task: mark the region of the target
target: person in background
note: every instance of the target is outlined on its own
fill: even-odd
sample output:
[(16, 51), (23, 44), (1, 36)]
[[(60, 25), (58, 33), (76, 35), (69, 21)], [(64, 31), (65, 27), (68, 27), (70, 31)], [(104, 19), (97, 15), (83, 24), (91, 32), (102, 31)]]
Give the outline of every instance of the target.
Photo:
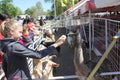
[(10, 22), (5, 22), (4, 25), (4, 34), (3, 34), (5, 38), (1, 40), (0, 41), (0, 48), (2, 52), (4, 52), (2, 61), (3, 60), (2, 64), (4, 72), (5, 72), (5, 77), (6, 75), (7, 80), (32, 80), (31, 78), (29, 69), (26, 57), (39, 59), (40, 58), (44, 57), (49, 54), (53, 52), (53, 51), (57, 49), (56, 48), (64, 43), (66, 39), (66, 37), (67, 36), (63, 35), (53, 44), (45, 49), (39, 51), (35, 51), (28, 48), (16, 41), (22, 36), (23, 28), (23, 27), (17, 23), (13, 21), (8, 21)]
[(28, 23), (29, 16), (27, 14), (25, 19), (24, 19), (22, 24), (24, 25)]
[(39, 21), (40, 27), (43, 28), (44, 23), (45, 23), (43, 18), (42, 15)]
[(3, 39), (5, 37), (2, 35), (4, 28), (4, 23), (8, 16), (6, 14), (2, 13), (0, 13), (0, 39)]
[(33, 28), (34, 24), (32, 20), (31, 19), (30, 17), (27, 21), (27, 25), (29, 33), (30, 38), (34, 41), (34, 35)]
[(20, 24), (23, 24), (23, 19), (19, 16), (17, 16), (16, 21), (17, 22)]
[[(8, 17), (8, 15), (3, 13), (0, 13), (0, 39), (3, 39), (5, 37), (1, 34), (4, 34), (3, 30), (4, 32), (4, 24), (6, 20)], [(0, 74), (4, 73), (3, 72), (2, 65), (2, 57), (3, 53), (0, 49)], [(2, 80), (6, 80), (4, 76), (2, 79)]]

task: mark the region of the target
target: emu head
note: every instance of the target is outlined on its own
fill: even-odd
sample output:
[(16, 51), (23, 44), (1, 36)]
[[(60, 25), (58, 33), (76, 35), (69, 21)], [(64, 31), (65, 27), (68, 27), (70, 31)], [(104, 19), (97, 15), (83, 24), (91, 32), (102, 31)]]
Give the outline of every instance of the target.
[(67, 36), (71, 36), (73, 40), (74, 44), (74, 46), (79, 46), (82, 42), (81, 33), (80, 35), (80, 30), (79, 29), (75, 29), (77, 30), (73, 32), (72, 31), (67, 34)]

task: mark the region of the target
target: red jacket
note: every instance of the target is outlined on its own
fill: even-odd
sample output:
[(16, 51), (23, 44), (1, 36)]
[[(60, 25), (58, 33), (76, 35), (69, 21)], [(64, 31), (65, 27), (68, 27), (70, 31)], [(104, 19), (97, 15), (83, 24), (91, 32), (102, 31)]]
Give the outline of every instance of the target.
[(3, 39), (4, 37), (0, 32), (0, 39)]

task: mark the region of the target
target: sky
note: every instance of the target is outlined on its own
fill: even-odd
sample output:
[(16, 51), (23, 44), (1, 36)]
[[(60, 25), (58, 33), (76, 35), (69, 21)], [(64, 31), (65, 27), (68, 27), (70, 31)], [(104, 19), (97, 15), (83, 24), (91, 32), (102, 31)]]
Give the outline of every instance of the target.
[(23, 12), (27, 9), (33, 7), (31, 6), (35, 6), (38, 1), (41, 2), (42, 6), (44, 11), (48, 11), (46, 10), (51, 9), (52, 3), (48, 2), (46, 4), (44, 0), (13, 0), (13, 5), (20, 8)]

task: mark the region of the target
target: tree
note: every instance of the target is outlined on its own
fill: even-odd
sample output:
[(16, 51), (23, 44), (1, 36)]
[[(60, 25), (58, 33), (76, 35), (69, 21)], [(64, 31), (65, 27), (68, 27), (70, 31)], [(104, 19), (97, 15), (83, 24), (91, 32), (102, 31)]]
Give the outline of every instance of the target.
[(33, 10), (32, 12), (31, 8), (27, 8), (29, 9), (25, 10), (25, 14), (27, 14), (31, 16), (32, 16)]
[(32, 17), (36, 18), (37, 16), (46, 14), (43, 10), (42, 6), (40, 2), (37, 2), (35, 6), (31, 6), (33, 7), (27, 9), (25, 12), (25, 14), (28, 14)]
[(22, 11), (17, 7), (13, 7), (15, 6), (11, 4), (7, 5), (9, 6), (7, 9), (6, 13), (8, 13), (11, 17), (15, 17), (17, 15), (22, 14)]
[[(73, 6), (81, 0), (55, 0), (55, 1), (56, 12), (57, 16), (62, 14), (60, 13), (62, 13), (68, 9), (69, 8)], [(52, 2), (53, 4), (51, 13), (52, 12), (54, 11), (54, 0), (44, 0), (47, 2)], [(53, 14), (54, 16), (54, 13)]]
[(16, 17), (15, 16), (23, 13), (22, 12), (18, 7), (16, 7), (12, 4), (13, 0), (1, 0), (0, 3), (0, 13), (5, 13), (12, 17)]
[(41, 2), (37, 2), (36, 4), (36, 8), (40, 10), (42, 10), (42, 6)]
[(6, 11), (7, 13), (7, 8), (9, 7), (9, 3), (10, 4), (14, 1), (12, 0), (1, 0), (0, 2), (0, 6), (1, 12), (5, 13)]

